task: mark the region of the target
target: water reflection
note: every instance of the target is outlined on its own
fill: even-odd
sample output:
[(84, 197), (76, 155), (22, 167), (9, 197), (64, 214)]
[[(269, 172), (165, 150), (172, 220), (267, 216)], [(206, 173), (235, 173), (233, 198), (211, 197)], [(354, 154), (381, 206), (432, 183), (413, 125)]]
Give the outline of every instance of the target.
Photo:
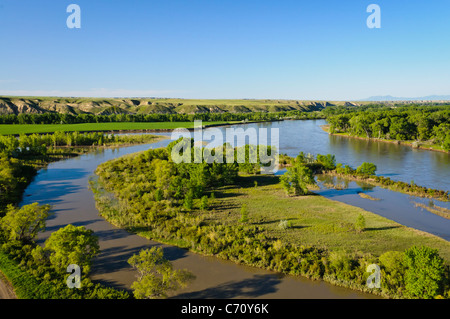
[(337, 161), (355, 168), (365, 162), (371, 162), (378, 166), (377, 174), (391, 177), (394, 180), (400, 180), (409, 183), (413, 180), (417, 185), (450, 191), (450, 155), (446, 153), (411, 148), (407, 146), (384, 142), (380, 142), (339, 136), (329, 136), (320, 126), (326, 124), (326, 120), (306, 120), (304, 121), (282, 121), (269, 123), (247, 124), (241, 128), (278, 128), (280, 133), (280, 153), (284, 153), (290, 156), (297, 156), (299, 152), (318, 154), (334, 154)]
[[(413, 196), (393, 191), (361, 182), (349, 181), (338, 177), (321, 175), (316, 178), (321, 189), (314, 192), (328, 198), (346, 203), (350, 205), (359, 207), (404, 225), (433, 234), (447, 240), (450, 240), (450, 220), (432, 213), (422, 207), (418, 206), (417, 203), (421, 203), (429, 206), (437, 206), (446, 208), (450, 208), (450, 203)], [(369, 195), (370, 197), (364, 198), (361, 194)]]

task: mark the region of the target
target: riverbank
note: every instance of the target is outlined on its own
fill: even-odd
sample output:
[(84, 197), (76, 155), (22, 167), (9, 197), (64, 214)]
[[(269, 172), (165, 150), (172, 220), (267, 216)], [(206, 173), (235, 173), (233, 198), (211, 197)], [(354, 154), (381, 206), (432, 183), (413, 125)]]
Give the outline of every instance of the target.
[(348, 133), (330, 133), (329, 130), (330, 125), (323, 125), (319, 127), (321, 127), (323, 131), (327, 132), (329, 135), (338, 136), (357, 139), (361, 140), (381, 142), (385, 143), (389, 143), (399, 145), (404, 145), (416, 149), (426, 150), (439, 152), (443, 153), (450, 154), (450, 151), (443, 150), (439, 145), (425, 142), (411, 141), (388, 140), (379, 138), (370, 138), (359, 136), (352, 135)]

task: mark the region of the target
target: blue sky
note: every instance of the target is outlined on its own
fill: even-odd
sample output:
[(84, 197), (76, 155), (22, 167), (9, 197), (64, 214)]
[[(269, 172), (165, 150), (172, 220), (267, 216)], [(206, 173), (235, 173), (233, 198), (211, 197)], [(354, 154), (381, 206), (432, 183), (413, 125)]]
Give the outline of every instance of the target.
[[(414, 0), (330, 1), (270, 0), (162, 0), (154, 1), (70, 0), (0, 0), (0, 94), (8, 95), (96, 96), (100, 97), (127, 96), (141, 97), (148, 96), (192, 98), (249, 98), (351, 100), (377, 95), (412, 97), (436, 94), (450, 95), (450, 0), (418, 1)], [(366, 24), (367, 16), (366, 8), (373, 2), (381, 7), (381, 29), (369, 29)], [(66, 7), (73, 2), (81, 7), (81, 29), (68, 29)]]

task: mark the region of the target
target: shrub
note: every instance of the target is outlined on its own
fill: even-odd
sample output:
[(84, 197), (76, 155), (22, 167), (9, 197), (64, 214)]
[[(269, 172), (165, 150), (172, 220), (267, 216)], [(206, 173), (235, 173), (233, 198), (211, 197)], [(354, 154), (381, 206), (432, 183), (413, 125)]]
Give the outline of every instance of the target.
[(243, 204), (241, 208), (241, 217), (239, 221), (243, 223), (249, 222), (248, 221), (248, 212), (247, 205), (245, 204)]
[(399, 271), (400, 271), (404, 270), (403, 263), (403, 261), (404, 253), (399, 251), (388, 251), (384, 253), (379, 257), (379, 262), (383, 265), (388, 272)]
[(355, 227), (358, 232), (363, 232), (366, 226), (366, 222), (364, 216), (361, 214), (360, 213), (355, 223)]
[(209, 207), (208, 198), (206, 195), (201, 198), (200, 208), (203, 210), (207, 210)]
[(286, 229), (292, 228), (292, 225), (291, 221), (285, 220), (281, 220), (278, 225), (278, 229), (279, 228), (283, 230), (287, 230)]

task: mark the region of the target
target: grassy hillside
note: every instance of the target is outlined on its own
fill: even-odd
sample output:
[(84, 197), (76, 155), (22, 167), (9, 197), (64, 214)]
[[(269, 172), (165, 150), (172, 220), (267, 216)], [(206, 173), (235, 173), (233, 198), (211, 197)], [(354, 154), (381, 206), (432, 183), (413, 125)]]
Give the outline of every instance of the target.
[(349, 102), (306, 101), (298, 100), (259, 100), (245, 99), (229, 100), (209, 99), (205, 100), (201, 99), (177, 99), (155, 98), (135, 99), (103, 98), (71, 98), (49, 97), (0, 97), (0, 114), (9, 114), (32, 113), (40, 114), (48, 112), (52, 112), (74, 114), (80, 114), (84, 113), (93, 114), (116, 114), (121, 113), (140, 114), (159, 113), (178, 114), (207, 113), (211, 112), (214, 113), (231, 112), (235, 113), (252, 112), (275, 112), (296, 110), (307, 111), (320, 110), (327, 106), (336, 105), (343, 105)]

